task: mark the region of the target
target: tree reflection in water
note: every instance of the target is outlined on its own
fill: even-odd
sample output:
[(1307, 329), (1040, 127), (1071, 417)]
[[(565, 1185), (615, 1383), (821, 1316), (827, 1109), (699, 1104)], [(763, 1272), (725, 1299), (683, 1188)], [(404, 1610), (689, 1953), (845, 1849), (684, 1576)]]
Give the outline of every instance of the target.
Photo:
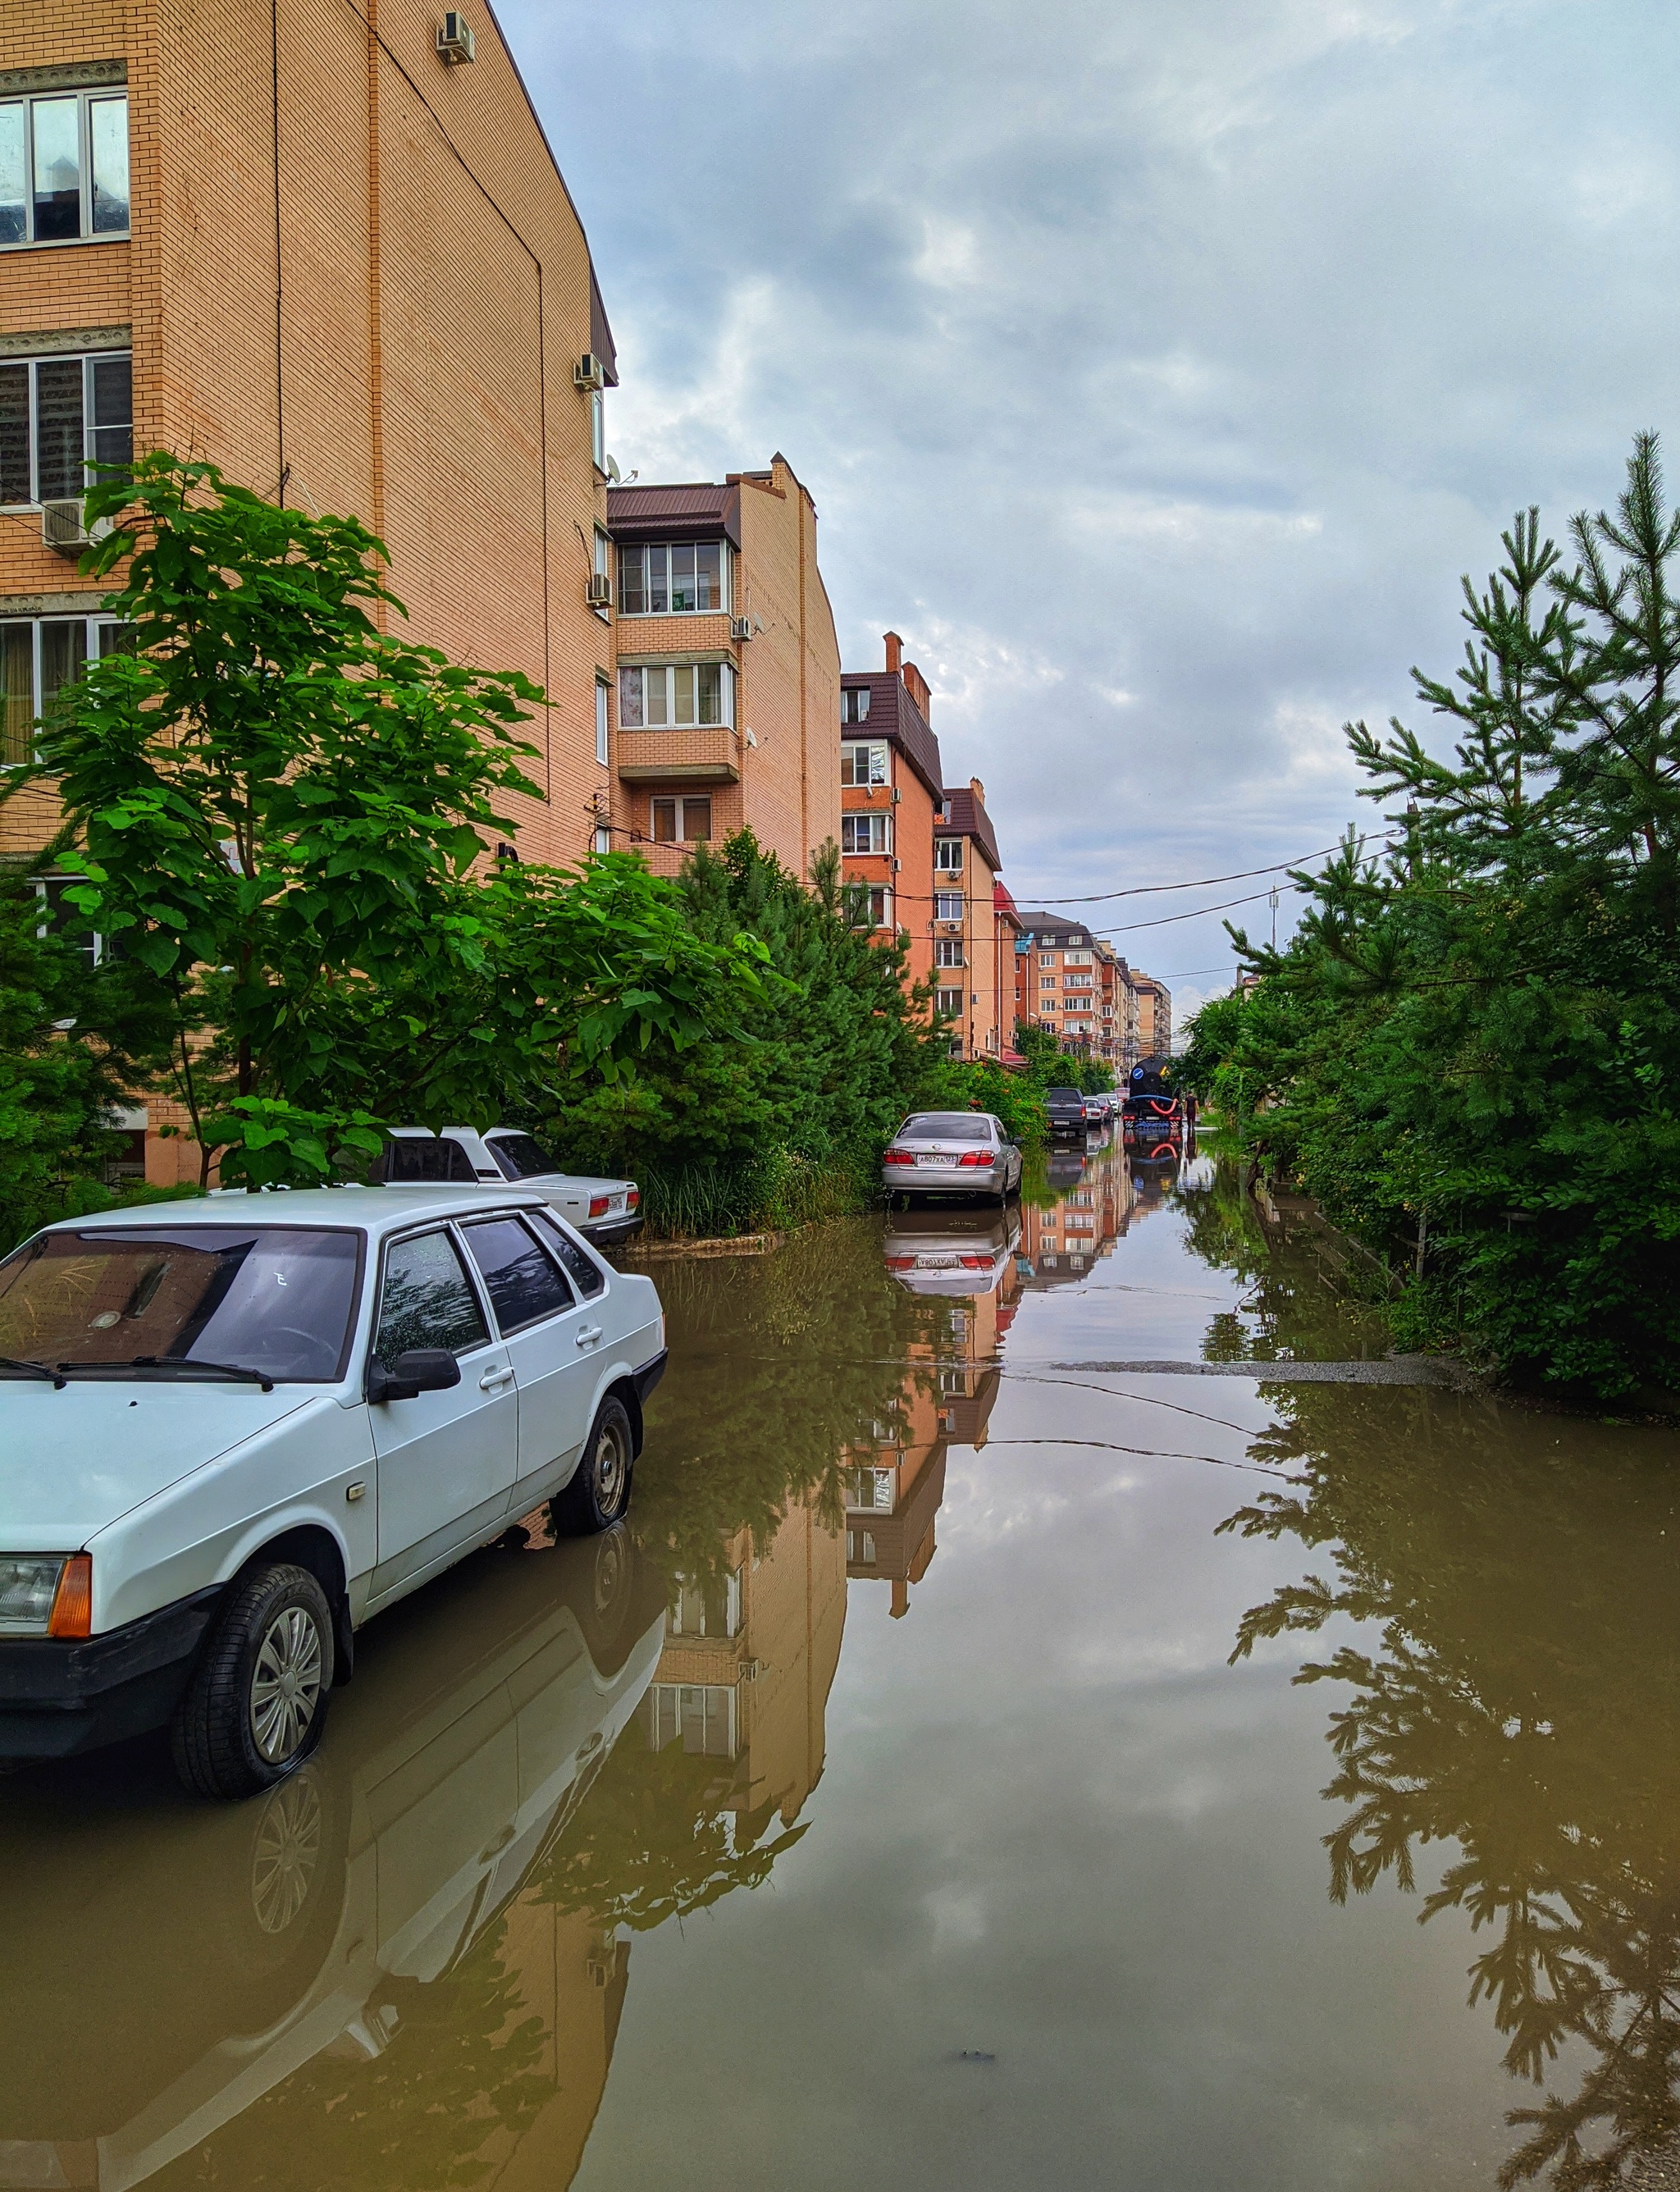
[(1680, 2132), (1680, 1576), (1672, 1433), (1609, 1429), (1434, 1392), (1317, 1386), (1268, 1390), (1279, 1420), (1250, 1452), (1289, 1472), (1289, 1490), (1266, 1494), (1220, 1526), (1249, 1537), (1294, 1537), (1325, 1555), (1334, 1572), (1287, 1586), (1243, 1617), (1233, 1661), (1263, 1639), (1321, 1630), (1337, 1615), (1380, 1627), (1380, 1647), (1347, 1641), (1294, 1679), (1350, 1684), (1353, 1699), (1329, 1717), (1335, 1772), (1324, 1795), (1346, 1810), (1327, 1841), (1333, 1898), (1369, 1892), (1386, 1873), (1413, 1891), (1417, 1852), (1431, 1842), (1456, 1847), (1419, 1917), (1457, 1909), (1491, 1943), (1470, 1965), (1471, 2003), (1486, 2002), (1506, 2044), (1506, 2069), (1551, 2091), (1507, 2116), (1525, 2134), (1500, 2172), (1506, 2187), (1550, 2174), (1563, 2192), (1617, 2186)]

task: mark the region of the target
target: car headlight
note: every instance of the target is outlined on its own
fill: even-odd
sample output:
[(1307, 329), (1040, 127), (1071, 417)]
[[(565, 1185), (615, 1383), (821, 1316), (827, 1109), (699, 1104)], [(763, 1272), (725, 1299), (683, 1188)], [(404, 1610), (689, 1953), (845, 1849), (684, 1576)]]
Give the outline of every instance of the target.
[(91, 1561), (86, 1554), (0, 1555), (0, 1637), (87, 1636), (91, 1630)]

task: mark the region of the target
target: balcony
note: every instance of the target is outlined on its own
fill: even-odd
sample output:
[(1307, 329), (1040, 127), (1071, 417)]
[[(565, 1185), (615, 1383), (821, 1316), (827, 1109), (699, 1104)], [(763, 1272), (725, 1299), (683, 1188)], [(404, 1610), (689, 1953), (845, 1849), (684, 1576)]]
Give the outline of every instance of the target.
[(620, 780), (626, 784), (695, 785), (733, 783), (740, 779), (739, 734), (728, 725), (681, 728), (621, 730), (618, 735), (616, 770)]

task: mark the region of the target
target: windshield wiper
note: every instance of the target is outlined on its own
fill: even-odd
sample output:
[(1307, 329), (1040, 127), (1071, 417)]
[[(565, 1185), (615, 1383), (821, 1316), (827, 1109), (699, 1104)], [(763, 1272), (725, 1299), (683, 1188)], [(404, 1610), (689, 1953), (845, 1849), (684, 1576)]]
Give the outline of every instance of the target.
[(67, 1381), (54, 1368), (36, 1361), (0, 1355), (0, 1370), (43, 1379), (51, 1383), (56, 1390), (62, 1390)]
[(119, 1361), (61, 1361), (56, 1367), (60, 1372), (120, 1372), (129, 1370), (191, 1373), (255, 1383), (266, 1392), (273, 1390), (275, 1380), (267, 1374), (246, 1367), (188, 1358), (160, 1358), (153, 1355)]

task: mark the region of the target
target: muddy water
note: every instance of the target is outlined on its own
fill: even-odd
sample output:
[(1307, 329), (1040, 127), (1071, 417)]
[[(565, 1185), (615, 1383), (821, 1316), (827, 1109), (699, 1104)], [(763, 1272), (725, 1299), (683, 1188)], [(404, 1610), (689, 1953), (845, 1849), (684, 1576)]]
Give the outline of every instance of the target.
[(0, 2185), (468, 2188), (818, 2187), (1454, 2188), (1490, 2184), (1513, 2156), (1543, 2181), (1573, 2137), (1631, 2186), (1680, 2109), (1680, 1442), (1669, 1432), (1563, 1419), (1431, 1389), (1062, 1371), (1069, 1360), (1357, 1362), (1383, 1345), (1308, 1213), (1259, 1209), (1209, 1161), (1100, 1146), (1056, 1160), (1017, 1211), (914, 1212), (826, 1229), (771, 1257), (660, 1267), (672, 1341), (626, 1537), (485, 1555), (370, 1628), (318, 1757), (266, 1803), (214, 1811), (180, 1801), (154, 1747), (0, 1784)]

